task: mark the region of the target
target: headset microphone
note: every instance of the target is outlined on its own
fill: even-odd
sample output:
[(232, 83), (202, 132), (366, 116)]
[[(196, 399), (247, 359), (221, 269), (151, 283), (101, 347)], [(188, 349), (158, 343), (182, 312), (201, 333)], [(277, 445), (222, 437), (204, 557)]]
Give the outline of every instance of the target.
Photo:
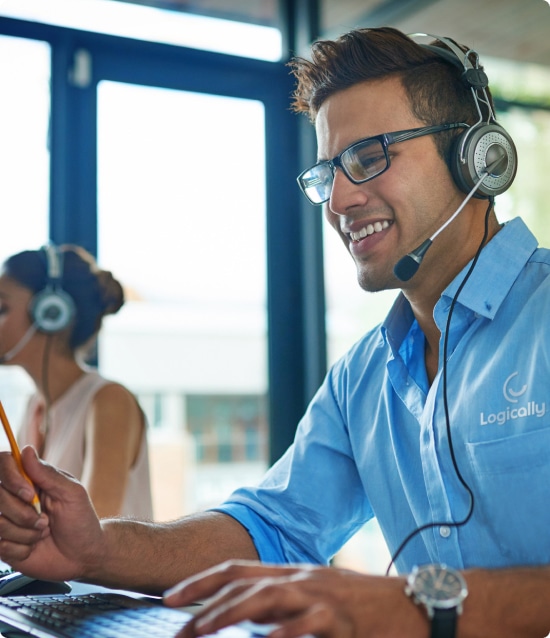
[(24, 348), (35, 333), (37, 329), (37, 325), (33, 323), (27, 330), (23, 336), (16, 345), (3, 355), (0, 356), (0, 364), (8, 362), (11, 360)]
[(481, 177), (467, 195), (457, 210), (451, 216), (432, 236), (411, 252), (399, 260), (394, 267), (394, 273), (397, 278), (402, 281), (409, 281), (417, 271), (426, 253), (433, 241), (458, 215), (462, 211), (466, 204), (489, 176), (495, 177), (500, 175), (506, 170), (508, 162), (503, 161), (508, 159), (506, 154), (501, 147), (494, 147), (489, 150), (498, 153), (499, 156), (486, 166)]

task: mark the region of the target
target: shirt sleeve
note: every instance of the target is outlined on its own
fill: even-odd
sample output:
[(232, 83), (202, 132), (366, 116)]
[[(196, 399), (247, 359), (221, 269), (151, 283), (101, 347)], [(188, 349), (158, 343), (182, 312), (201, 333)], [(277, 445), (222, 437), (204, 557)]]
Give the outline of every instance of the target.
[(347, 424), (335, 393), (334, 379), (338, 379), (338, 386), (341, 390), (347, 373), (340, 362), (330, 371), (298, 427), (295, 441), (283, 456), (266, 474), (258, 486), (238, 489), (217, 510), (232, 516), (247, 529), (253, 540), (262, 561), (276, 563), (305, 562), (325, 565), (341, 547), (373, 514), (358, 473), (350, 442)]

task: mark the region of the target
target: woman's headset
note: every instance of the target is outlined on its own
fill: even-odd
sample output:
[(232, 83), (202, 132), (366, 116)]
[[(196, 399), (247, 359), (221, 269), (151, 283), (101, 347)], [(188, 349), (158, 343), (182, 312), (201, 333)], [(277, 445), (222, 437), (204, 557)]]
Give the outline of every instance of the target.
[(38, 331), (49, 334), (53, 334), (62, 331), (69, 326), (75, 315), (75, 306), (72, 297), (62, 289), (63, 267), (63, 256), (58, 247), (52, 243), (45, 245), (42, 249), (46, 262), (46, 268), (47, 278), (45, 287), (34, 295), (30, 302), (29, 310), (32, 322)]

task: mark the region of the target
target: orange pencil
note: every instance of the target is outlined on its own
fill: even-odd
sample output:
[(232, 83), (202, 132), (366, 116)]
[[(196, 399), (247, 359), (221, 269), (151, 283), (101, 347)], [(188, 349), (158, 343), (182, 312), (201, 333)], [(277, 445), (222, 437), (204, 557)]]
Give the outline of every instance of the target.
[[(0, 418), (3, 427), (8, 438), (13, 456), (22, 475), (35, 490), (34, 485), (24, 469), (22, 463), (20, 451), (12, 431), (10, 424), (8, 420), (1, 401), (0, 402)], [(38, 514), (41, 514), (41, 505), (36, 490), (32, 500), (32, 504)]]

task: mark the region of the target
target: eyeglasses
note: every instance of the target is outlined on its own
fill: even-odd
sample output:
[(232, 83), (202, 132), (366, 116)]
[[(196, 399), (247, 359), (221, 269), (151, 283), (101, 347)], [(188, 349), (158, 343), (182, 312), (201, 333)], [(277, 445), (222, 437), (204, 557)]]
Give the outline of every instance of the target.
[(317, 205), (322, 204), (330, 199), (336, 168), (340, 168), (351, 182), (358, 184), (366, 182), (385, 172), (390, 166), (390, 158), (387, 150), (390, 145), (419, 137), (457, 128), (468, 128), (469, 124), (461, 123), (449, 123), (387, 133), (362, 139), (349, 146), (333, 159), (320, 162), (302, 172), (297, 179), (299, 185), (303, 193), (311, 203)]

